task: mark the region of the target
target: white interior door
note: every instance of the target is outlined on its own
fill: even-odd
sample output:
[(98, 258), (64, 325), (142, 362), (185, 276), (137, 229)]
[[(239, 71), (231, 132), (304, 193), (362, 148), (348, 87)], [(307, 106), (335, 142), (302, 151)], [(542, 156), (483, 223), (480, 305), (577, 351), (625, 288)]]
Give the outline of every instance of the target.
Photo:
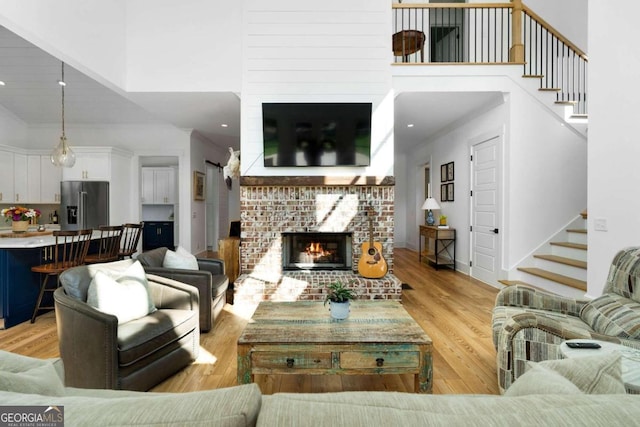
[(499, 196), (498, 191), (498, 154), (500, 137), (496, 136), (472, 146), (472, 205), (471, 251), (472, 255), (471, 276), (486, 283), (497, 283), (498, 277), (499, 250), (498, 207)]

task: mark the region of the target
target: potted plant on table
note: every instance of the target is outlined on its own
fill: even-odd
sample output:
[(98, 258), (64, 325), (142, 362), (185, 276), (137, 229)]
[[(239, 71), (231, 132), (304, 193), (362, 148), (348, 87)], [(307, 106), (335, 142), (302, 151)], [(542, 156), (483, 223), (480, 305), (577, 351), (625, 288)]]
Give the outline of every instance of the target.
[(338, 280), (338, 281), (331, 283), (327, 286), (328, 290), (325, 299), (324, 304), (330, 303), (330, 308), (331, 316), (335, 319), (344, 319), (348, 317), (350, 306), (350, 300), (357, 298), (357, 293)]
[(40, 211), (36, 209), (23, 207), (24, 206), (13, 206), (8, 208), (3, 209), (0, 213), (5, 219), (5, 221), (12, 221), (12, 231), (18, 233), (27, 231), (29, 224), (40, 216)]

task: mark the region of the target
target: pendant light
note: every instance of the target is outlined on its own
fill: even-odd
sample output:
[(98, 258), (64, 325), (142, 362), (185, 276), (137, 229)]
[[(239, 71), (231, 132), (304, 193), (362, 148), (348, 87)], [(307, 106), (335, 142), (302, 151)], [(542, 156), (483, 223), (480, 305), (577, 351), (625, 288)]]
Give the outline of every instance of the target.
[(59, 142), (54, 149), (50, 157), (51, 161), (55, 166), (66, 167), (73, 167), (76, 160), (75, 155), (68, 144), (65, 133), (65, 114), (64, 91), (66, 84), (64, 78), (64, 63), (63, 61), (61, 74), (62, 79), (59, 83), (61, 87), (62, 124), (62, 134)]

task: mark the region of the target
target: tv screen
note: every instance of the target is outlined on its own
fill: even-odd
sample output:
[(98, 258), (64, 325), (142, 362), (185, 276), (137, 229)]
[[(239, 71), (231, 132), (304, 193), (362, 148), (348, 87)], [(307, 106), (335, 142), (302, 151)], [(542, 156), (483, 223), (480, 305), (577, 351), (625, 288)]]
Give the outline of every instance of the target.
[(370, 162), (372, 103), (262, 103), (263, 123), (264, 167), (311, 166), (369, 166)]

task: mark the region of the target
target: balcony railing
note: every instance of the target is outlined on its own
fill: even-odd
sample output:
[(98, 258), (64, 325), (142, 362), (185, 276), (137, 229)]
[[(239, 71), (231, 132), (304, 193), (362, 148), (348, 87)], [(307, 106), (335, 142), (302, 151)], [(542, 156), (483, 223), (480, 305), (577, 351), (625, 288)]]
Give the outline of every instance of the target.
[(574, 114), (587, 114), (586, 88), (588, 56), (519, 0), (515, 0), (510, 3), (429, 3), (393, 4), (393, 48), (395, 64), (523, 64), (525, 76), (534, 76), (540, 79), (540, 89), (556, 92), (556, 102), (574, 104)]

